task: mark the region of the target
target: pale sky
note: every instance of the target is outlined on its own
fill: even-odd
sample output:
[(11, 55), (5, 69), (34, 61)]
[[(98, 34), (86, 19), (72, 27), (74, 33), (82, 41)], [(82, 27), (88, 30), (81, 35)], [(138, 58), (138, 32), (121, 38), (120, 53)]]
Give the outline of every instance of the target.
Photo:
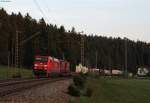
[[(28, 12), (32, 17), (38, 19), (42, 17), (44, 17), (48, 24), (49, 23), (56, 24), (60, 26), (60, 25), (64, 25), (67, 30), (72, 29), (70, 28), (75, 27), (77, 32), (83, 31), (88, 34), (93, 34), (105, 36), (120, 37), (126, 37), (133, 40), (141, 40), (145, 41), (150, 42), (150, 12), (149, 14), (150, 6), (150, 0), (10, 0), (13, 2), (4, 3), (0, 2), (0, 7), (2, 7), (9, 13), (13, 12), (18, 13), (19, 11), (24, 15)], [(45, 13), (42, 13), (40, 9), (43, 9), (41, 10)], [(37, 5), (35, 1), (37, 1), (38, 5)], [(40, 8), (37, 8), (39, 4)]]

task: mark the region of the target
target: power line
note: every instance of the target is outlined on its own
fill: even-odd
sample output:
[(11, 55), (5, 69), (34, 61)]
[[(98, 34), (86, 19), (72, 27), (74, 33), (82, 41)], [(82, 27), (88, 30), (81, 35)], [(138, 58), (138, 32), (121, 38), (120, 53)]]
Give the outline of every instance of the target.
[(38, 32), (32, 35), (28, 38), (24, 40), (20, 43), (20, 45), (24, 45), (26, 43), (40, 34), (40, 32)]
[[(46, 0), (43, 0), (43, 2), (44, 4), (47, 9), (48, 13), (51, 13), (51, 11), (47, 4)], [(53, 18), (51, 14), (51, 18), (56, 22), (55, 18), (54, 17)], [(45, 2), (46, 3), (44, 3), (44, 2)], [(57, 21), (58, 21), (58, 20), (57, 19)]]
[(50, 23), (49, 20), (45, 14), (37, 1), (38, 0), (33, 0), (39, 10), (43, 16), (47, 19), (48, 23)]

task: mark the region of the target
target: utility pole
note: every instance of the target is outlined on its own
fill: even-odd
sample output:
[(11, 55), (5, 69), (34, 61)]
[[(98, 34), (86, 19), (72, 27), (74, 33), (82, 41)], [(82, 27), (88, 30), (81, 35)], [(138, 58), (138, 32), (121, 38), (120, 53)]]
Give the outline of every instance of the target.
[(12, 37), (12, 38), (11, 51), (11, 66), (14, 66), (14, 48), (15, 44), (14, 46), (15, 40), (14, 42), (14, 37)]
[[(95, 68), (98, 69), (98, 51), (96, 50), (95, 55), (96, 56), (95, 59), (96, 57), (95, 63), (96, 61), (95, 66), (96, 64)], [(99, 76), (100, 74), (100, 66), (99, 68)]]
[(127, 64), (128, 66), (127, 61), (127, 38), (126, 37), (124, 38), (125, 44), (125, 67), (124, 74), (125, 72), (125, 77), (127, 77), (127, 72), (128, 74), (127, 68)]
[(15, 42), (15, 67), (18, 68), (21, 66), (22, 60), (21, 61), (22, 57), (20, 56), (21, 54), (22, 45), (20, 45), (22, 38), (23, 35), (21, 35), (22, 31), (18, 31), (17, 29), (16, 33)]
[(8, 78), (8, 71), (10, 67), (10, 55), (11, 53), (10, 46), (11, 48), (10, 43), (10, 38), (9, 36), (7, 43), (8, 43), (7, 46), (8, 46), (7, 49), (8, 47), (7, 53), (7, 57), (8, 63), (7, 61), (8, 65), (7, 63), (8, 66), (7, 75)]
[(84, 37), (81, 36), (81, 63), (84, 67)]
[(50, 34), (48, 32), (48, 55), (50, 55)]
[(18, 68), (19, 66), (19, 60), (20, 62), (19, 57), (19, 51), (20, 53), (19, 47), (20, 49), (19, 44), (19, 33), (22, 33), (20, 31), (16, 31), (16, 35), (15, 44), (15, 67)]
[(39, 44), (39, 39), (37, 37), (34, 41), (34, 48), (35, 54), (39, 54), (40, 50), (40, 45), (39, 47), (40, 42)]
[(62, 55), (63, 55), (63, 60), (65, 60), (65, 56), (64, 51)]
[(112, 65), (111, 60), (111, 55), (109, 53), (109, 57), (108, 60), (109, 66), (110, 76), (112, 76), (112, 68), (111, 63)]
[(95, 54), (96, 58), (95, 63), (96, 61), (95, 65), (96, 69), (97, 69), (97, 62), (98, 56), (98, 52), (96, 50), (96, 54), (95, 52), (96, 56)]

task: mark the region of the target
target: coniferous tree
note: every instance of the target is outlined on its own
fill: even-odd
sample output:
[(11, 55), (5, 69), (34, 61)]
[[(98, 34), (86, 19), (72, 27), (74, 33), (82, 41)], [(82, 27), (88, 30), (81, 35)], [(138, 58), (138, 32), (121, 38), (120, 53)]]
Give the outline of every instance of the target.
[[(90, 67), (93, 68), (95, 67), (95, 56), (96, 50), (98, 53), (98, 59), (97, 57), (98, 68), (113, 69), (119, 69), (123, 70), (124, 69), (125, 59), (125, 40), (120, 38), (116, 38), (100, 36), (95, 36), (91, 35), (87, 36), (86, 35), (82, 35), (76, 31), (74, 27), (70, 30), (69, 29), (68, 33), (64, 26), (59, 27), (56, 25), (51, 24), (47, 24), (43, 18), (42, 18), (38, 21), (34, 19), (27, 13), (26, 16), (22, 16), (21, 13), (16, 14), (12, 13), (11, 15), (7, 14), (7, 13), (4, 9), (0, 9), (0, 64), (6, 65), (7, 61), (8, 51), (10, 51), (10, 56), (12, 67), (14, 63), (15, 49), (15, 42), (16, 30), (20, 31), (22, 32), (18, 35), (21, 35), (22, 40), (24, 40), (28, 38), (37, 32), (40, 32), (40, 35), (24, 44), (21, 48), (22, 52), (21, 56), (23, 61), (22, 64), (23, 66), (30, 67), (33, 65), (34, 56), (37, 55), (49, 55), (60, 59), (64, 59), (68, 60), (71, 64), (71, 68), (75, 70), (75, 66), (81, 62), (81, 37), (84, 37), (84, 42), (85, 48), (84, 46), (85, 56), (84, 54), (85, 60), (85, 64)], [(139, 41), (136, 42), (131, 40), (127, 40), (127, 52), (128, 60), (127, 58), (128, 64), (127, 62), (128, 71), (135, 73), (138, 66), (150, 66), (150, 44), (145, 42)]]

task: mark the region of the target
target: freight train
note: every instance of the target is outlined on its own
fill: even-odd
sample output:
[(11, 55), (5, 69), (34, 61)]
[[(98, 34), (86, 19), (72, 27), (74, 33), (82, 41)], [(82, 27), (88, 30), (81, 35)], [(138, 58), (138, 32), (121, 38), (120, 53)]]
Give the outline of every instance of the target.
[(53, 73), (61, 74), (62, 75), (69, 74), (70, 72), (70, 63), (68, 61), (57, 59), (53, 57), (49, 56), (35, 56), (34, 64), (33, 68), (33, 72), (36, 77), (48, 77)]

